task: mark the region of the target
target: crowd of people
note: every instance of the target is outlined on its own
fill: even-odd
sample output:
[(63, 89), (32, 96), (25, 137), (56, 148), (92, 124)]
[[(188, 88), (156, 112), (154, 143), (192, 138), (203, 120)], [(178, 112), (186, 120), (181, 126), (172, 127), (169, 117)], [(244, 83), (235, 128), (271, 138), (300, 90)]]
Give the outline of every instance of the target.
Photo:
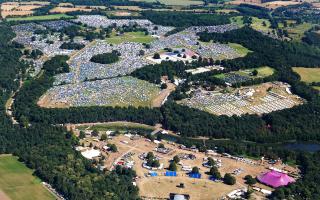
[(106, 28), (112, 26), (120, 27), (132, 25), (136, 24), (137, 25), (142, 28), (146, 28), (150, 34), (155, 35), (163, 35), (170, 31), (174, 29), (173, 27), (167, 27), (159, 25), (154, 25), (151, 21), (144, 19), (108, 19), (107, 17), (99, 15), (79, 15), (78, 18), (73, 21), (75, 22), (85, 24), (86, 24), (93, 27), (99, 28), (101, 27)]

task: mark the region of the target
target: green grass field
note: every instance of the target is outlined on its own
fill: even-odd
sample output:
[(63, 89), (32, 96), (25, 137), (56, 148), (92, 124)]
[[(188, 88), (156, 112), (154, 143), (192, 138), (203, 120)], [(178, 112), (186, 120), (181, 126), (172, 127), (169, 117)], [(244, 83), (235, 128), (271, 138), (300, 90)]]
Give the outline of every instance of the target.
[(32, 175), (33, 171), (25, 166), (24, 164), (18, 161), (17, 157), (9, 155), (0, 155), (0, 189), (8, 196), (13, 200), (54, 200), (55, 198), (48, 190), (43, 187), (41, 180), (36, 177)]
[(154, 38), (149, 35), (145, 35), (144, 32), (127, 32), (122, 35), (118, 36), (117, 37), (115, 33), (112, 33), (111, 37), (106, 39), (107, 42), (113, 44), (119, 44), (125, 42), (130, 42), (145, 43), (149, 43), (156, 39)]
[(10, 21), (37, 21), (54, 20), (58, 20), (63, 18), (68, 19), (74, 18), (75, 17), (64, 14), (53, 14), (51, 15), (35, 16), (20, 17), (8, 18), (5, 20)]
[(243, 46), (239, 44), (235, 43), (228, 43), (228, 44), (231, 48), (235, 49), (238, 54), (242, 56), (240, 57), (242, 57), (246, 56), (249, 52), (253, 52)]
[[(90, 127), (91, 130), (95, 129), (99, 131), (105, 131), (109, 130), (114, 131), (118, 131), (135, 130), (153, 131), (154, 127), (147, 125), (137, 123), (127, 122), (110, 122), (108, 123), (100, 124)], [(87, 126), (80, 126), (76, 128), (80, 129), (78, 130), (83, 130), (89, 127)]]
[[(240, 74), (239, 75), (243, 76), (247, 76), (251, 78), (263, 78), (272, 75), (274, 73), (274, 69), (266, 66), (262, 67), (249, 69), (241, 70), (232, 73)], [(225, 78), (226, 76), (226, 74), (216, 74), (218, 75), (214, 75), (214, 77), (221, 79)], [(249, 75), (255, 70), (259, 71), (257, 76), (253, 76)]]
[(290, 37), (295, 41), (301, 41), (302, 37), (303, 37), (305, 32), (312, 28), (313, 25), (309, 23), (302, 23), (304, 24), (300, 24), (293, 27), (287, 28), (287, 30), (289, 34)]
[[(272, 31), (272, 29), (268, 27), (271, 25), (269, 20), (265, 19), (261, 19), (256, 17), (252, 17), (252, 22), (251, 27), (256, 30), (265, 32), (267, 33)], [(242, 18), (242, 16), (231, 17), (231, 21), (236, 24), (240, 27), (243, 27), (244, 25)], [(266, 26), (263, 26), (263, 22), (267, 23), (266, 24)]]
[(300, 76), (302, 81), (308, 83), (316, 82), (320, 82), (320, 68), (309, 68), (297, 67), (293, 67), (293, 71), (297, 72)]

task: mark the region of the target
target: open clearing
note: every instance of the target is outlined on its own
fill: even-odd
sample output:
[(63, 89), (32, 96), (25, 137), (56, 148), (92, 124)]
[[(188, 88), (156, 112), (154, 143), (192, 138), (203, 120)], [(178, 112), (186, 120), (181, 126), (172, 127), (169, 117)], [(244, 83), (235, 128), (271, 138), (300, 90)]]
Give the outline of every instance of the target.
[(295, 26), (291, 28), (292, 27), (287, 28), (287, 30), (289, 34), (289, 35), (293, 40), (297, 41), (301, 41), (302, 37), (303, 37), (305, 32), (312, 28), (313, 25), (310, 23), (301, 23), (303, 24), (295, 25)]
[[(261, 19), (256, 17), (250, 17), (252, 18), (252, 22), (251, 27), (256, 30), (258, 31), (262, 31), (266, 33), (270, 32), (273, 30), (270, 27), (271, 24), (269, 20), (265, 19)], [(245, 26), (244, 25), (242, 18), (242, 16), (236, 16), (238, 17), (233, 17), (232, 16), (231, 21), (241, 27)], [(263, 23), (264, 21), (266, 25), (264, 27)]]
[[(252, 79), (260, 78), (264, 78), (269, 76), (273, 74), (274, 73), (274, 69), (270, 67), (266, 66), (263, 67), (241, 70), (233, 72), (229, 72), (233, 74), (238, 74), (238, 75)], [(230, 73), (225, 73), (227, 74), (218, 74), (214, 76), (217, 78), (224, 79)], [(252, 76), (251, 73), (255, 70), (259, 71), (258, 72), (257, 76)]]
[(316, 82), (320, 82), (320, 68), (312, 68), (296, 67), (292, 67), (293, 71), (294, 71), (300, 75), (302, 81), (309, 83)]
[[(134, 163), (133, 168), (137, 174), (136, 182), (139, 189), (140, 196), (146, 199), (159, 198), (168, 198), (170, 193), (190, 194), (191, 199), (201, 200), (220, 199), (233, 190), (246, 187), (243, 178), (249, 174), (255, 177), (261, 173), (266, 172), (271, 165), (266, 162), (257, 161), (248, 159), (241, 161), (231, 157), (226, 157), (220, 154), (208, 155), (202, 152), (196, 152), (189, 149), (183, 149), (177, 144), (163, 140), (161, 142), (168, 148), (172, 150), (167, 153), (160, 153), (155, 150), (158, 145), (143, 137), (137, 136), (133, 139), (128, 135), (120, 134), (109, 138), (107, 142), (101, 141), (94, 137), (87, 137), (81, 141), (86, 147), (90, 144), (97, 147), (106, 159), (104, 165), (108, 169), (112, 169), (117, 163)], [(204, 158), (209, 156), (222, 161), (219, 170), (222, 176), (226, 173), (232, 173), (237, 169), (241, 169), (241, 172), (235, 176), (237, 183), (233, 187), (222, 183), (209, 180), (209, 176), (205, 173), (209, 171), (209, 168), (202, 166)], [(152, 151), (154, 155), (159, 158), (159, 162), (163, 164), (163, 168), (154, 170), (159, 176), (152, 177), (148, 176), (149, 170), (142, 166), (144, 161), (139, 157), (142, 153), (146, 153)], [(164, 176), (171, 159), (176, 155), (182, 156), (185, 155), (194, 155), (194, 159), (181, 159), (181, 163), (177, 167), (177, 177), (170, 177)], [(186, 172), (182, 170), (182, 166), (198, 167), (202, 176), (201, 179), (193, 179), (188, 176)], [(116, 144), (118, 151), (114, 153), (102, 150), (105, 143)], [(297, 169), (279, 163), (273, 166), (288, 171), (291, 173), (296, 173)], [(255, 186), (269, 190), (273, 189), (258, 183)], [(109, 128), (101, 129), (100, 134), (110, 130)], [(94, 127), (87, 127), (86, 131), (90, 132)], [(177, 187), (180, 183), (184, 184), (184, 188)]]
[(32, 2), (6, 2), (1, 4), (1, 15), (4, 19), (5, 18), (9, 16), (24, 16), (32, 14), (34, 9), (35, 9), (51, 4), (48, 2), (36, 2), (30, 1)]
[(111, 37), (106, 39), (107, 42), (113, 44), (119, 44), (125, 42), (130, 42), (145, 43), (149, 43), (156, 39), (154, 38), (149, 35), (145, 35), (145, 33), (143, 32), (127, 32), (121, 35), (116, 35), (116, 33), (112, 33)]
[(74, 17), (64, 14), (53, 14), (51, 15), (35, 16), (22, 17), (8, 18), (5, 20), (10, 21), (34, 21), (51, 20), (66, 19), (70, 19)]
[(69, 7), (62, 7), (58, 6), (50, 10), (50, 13), (65, 13), (79, 11), (90, 12), (94, 9), (89, 8), (85, 6), (81, 6)]
[(292, 5), (300, 4), (303, 2), (289, 1), (275, 1), (263, 3), (259, 3), (253, 2), (242, 0), (233, 0), (235, 1), (231, 1), (227, 3), (233, 5), (247, 4), (263, 7), (271, 9), (275, 9), (275, 8), (287, 6)]
[(115, 131), (138, 130), (136, 129), (143, 130), (153, 131), (155, 128), (155, 127), (143, 124), (131, 122), (125, 122), (121, 121), (123, 122), (114, 122), (96, 123), (91, 123), (76, 125), (76, 124), (71, 126), (75, 127), (80, 130), (86, 130), (86, 129), (102, 131), (108, 130)]
[(238, 54), (242, 57), (246, 56), (248, 53), (253, 52), (243, 46), (239, 44), (235, 43), (229, 43), (228, 45), (234, 49), (235, 49)]
[[(166, 5), (179, 6), (185, 6), (196, 5), (200, 5), (204, 4), (204, 2), (200, 0), (159, 0), (159, 2)], [(156, 0), (131, 0), (134, 1), (151, 2), (156, 2)]]
[[(33, 171), (25, 166), (24, 164), (18, 161), (17, 157), (9, 155), (0, 155), (0, 189), (13, 200), (52, 200), (56, 198), (46, 189), (45, 189), (41, 183), (41, 180), (36, 177), (32, 175)], [(1, 199), (1, 193), (0, 196)]]

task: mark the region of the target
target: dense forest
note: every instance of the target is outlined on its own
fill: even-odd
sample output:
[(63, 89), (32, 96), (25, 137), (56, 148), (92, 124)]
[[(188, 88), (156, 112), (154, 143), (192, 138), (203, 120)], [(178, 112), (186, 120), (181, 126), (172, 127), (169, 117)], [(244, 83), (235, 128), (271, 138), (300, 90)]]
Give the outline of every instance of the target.
[(196, 26), (204, 26), (217, 25), (226, 24), (230, 23), (229, 17), (227, 16), (216, 14), (198, 14), (187, 12), (170, 12), (172, 11), (165, 12), (145, 11), (141, 14), (147, 19), (148, 19), (155, 24), (167, 26), (181, 27)]

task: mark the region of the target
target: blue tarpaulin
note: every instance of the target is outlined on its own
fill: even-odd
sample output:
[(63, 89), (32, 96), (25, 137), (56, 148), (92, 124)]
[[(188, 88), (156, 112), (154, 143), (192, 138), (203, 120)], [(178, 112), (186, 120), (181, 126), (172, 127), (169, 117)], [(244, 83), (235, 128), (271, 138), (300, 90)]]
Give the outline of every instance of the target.
[(216, 177), (212, 176), (211, 177), (210, 175), (209, 180), (214, 181), (218, 180)]
[(177, 175), (176, 171), (166, 171), (165, 174), (165, 176), (169, 176), (173, 177), (177, 176)]
[(201, 174), (199, 173), (190, 173), (189, 176), (191, 178), (195, 178), (200, 179), (201, 178)]
[(154, 177), (159, 175), (155, 172), (151, 172), (149, 173), (151, 177)]

